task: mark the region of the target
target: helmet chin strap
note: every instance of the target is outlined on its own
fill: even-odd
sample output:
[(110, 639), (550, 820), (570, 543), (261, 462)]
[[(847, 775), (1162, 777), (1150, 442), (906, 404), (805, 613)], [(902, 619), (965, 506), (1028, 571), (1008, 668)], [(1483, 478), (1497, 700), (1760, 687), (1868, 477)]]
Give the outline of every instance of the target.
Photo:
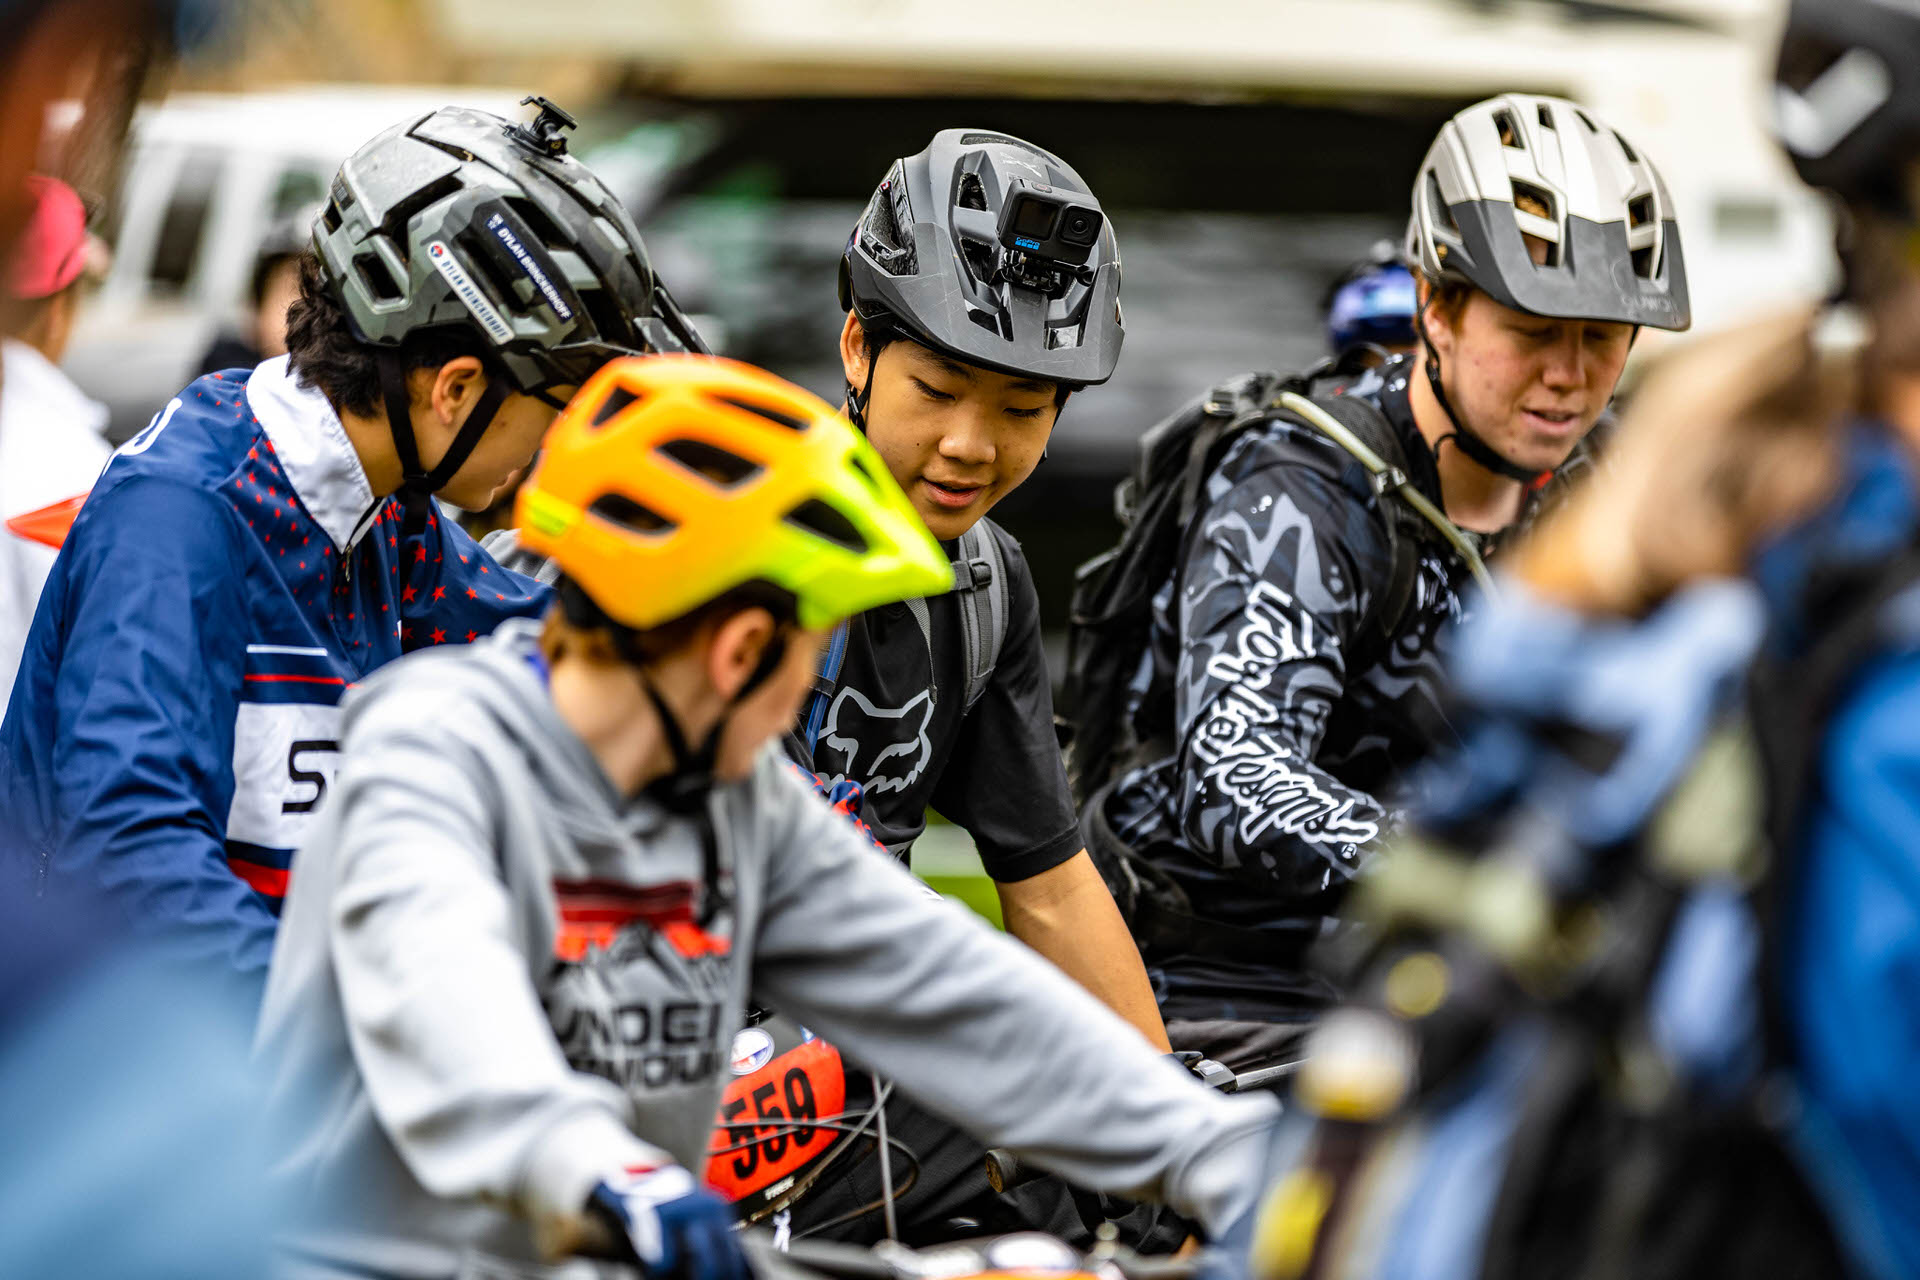
[(877, 362), (877, 354), (869, 357), (864, 389), (856, 394), (850, 381), (846, 381), (846, 415), (850, 423), (864, 435), (868, 431), (867, 415)]
[(399, 352), (381, 348), (376, 356), (389, 427), (403, 474), (398, 494), (404, 513), (403, 535), (414, 536), (425, 527), (428, 510), (427, 498), (445, 486), (469, 459), (510, 391), (505, 375), (489, 367), (484, 390), (439, 461), (429, 472), (422, 465), (412, 422), (411, 400)]
[(624, 655), (638, 670), (643, 690), (654, 707), (674, 763), (672, 770), (649, 783), (644, 792), (671, 812), (684, 815), (703, 810), (707, 796), (715, 784), (714, 772), (720, 742), (733, 710), (765, 684), (784, 657), (787, 646), (787, 636), (778, 633), (763, 649), (756, 667), (738, 691), (729, 699), (713, 727), (696, 747), (691, 745), (683, 727), (650, 677), (638, 653), (630, 650)]
[(701, 835), (704, 890), (697, 923), (705, 928), (728, 898), (722, 890), (718, 840), (707, 801), (716, 783), (714, 774), (720, 742), (733, 710), (767, 681), (786, 654), (787, 638), (782, 632), (768, 642), (753, 672), (727, 704), (717, 722), (697, 747), (690, 747), (682, 725), (648, 674), (636, 649), (623, 643), (626, 658), (637, 668), (642, 688), (654, 708), (674, 762), (672, 770), (649, 783), (643, 793), (673, 814), (695, 819)]
[(1421, 305), (1416, 318), (1416, 326), (1425, 357), (1422, 361), (1431, 391), (1454, 430), (1435, 441), (1435, 449), (1450, 441), (1471, 461), (1483, 468), (1503, 477), (1528, 484), (1536, 483), (1549, 473), (1522, 467), (1501, 455), (1468, 427), (1454, 409), (1443, 385), (1440, 358), (1426, 330), (1425, 319), (1432, 293)]

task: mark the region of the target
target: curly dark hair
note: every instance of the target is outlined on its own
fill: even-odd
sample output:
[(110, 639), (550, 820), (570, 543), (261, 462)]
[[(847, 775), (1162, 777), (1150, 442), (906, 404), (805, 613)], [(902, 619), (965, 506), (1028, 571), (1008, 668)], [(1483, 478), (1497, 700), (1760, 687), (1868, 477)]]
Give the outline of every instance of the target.
[[(287, 341), (291, 368), (300, 386), (320, 390), (338, 412), (374, 417), (383, 399), (374, 345), (363, 342), (354, 334), (348, 316), (329, 288), (316, 256), (309, 252), (300, 256), (300, 295), (288, 310)], [(461, 356), (478, 356), (494, 372), (487, 345), (480, 336), (458, 325), (411, 333), (398, 348), (404, 371), (439, 367)]]

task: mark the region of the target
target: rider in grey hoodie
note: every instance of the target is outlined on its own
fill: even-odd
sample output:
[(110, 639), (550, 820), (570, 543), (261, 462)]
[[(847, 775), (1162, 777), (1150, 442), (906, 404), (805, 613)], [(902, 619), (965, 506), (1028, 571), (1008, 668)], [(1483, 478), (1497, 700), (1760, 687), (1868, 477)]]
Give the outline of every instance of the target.
[[(538, 1275), (557, 1252), (579, 1248), (587, 1204), (630, 1170), (701, 1166), (733, 1038), (750, 1001), (777, 1005), (989, 1144), (1010, 1147), (1086, 1186), (1167, 1201), (1216, 1234), (1250, 1212), (1275, 1107), (1209, 1092), (1056, 969), (924, 889), (868, 846), (765, 745), (733, 781), (717, 769), (692, 802), (650, 786), (627, 792), (557, 704), (537, 622), (521, 621), (474, 645), (411, 656), (374, 676), (346, 699), (342, 763), (285, 907), (258, 1038), (287, 1152), (282, 1168), (312, 1212), (288, 1240), (296, 1272), (377, 1276)], [(727, 717), (693, 750), (643, 667), (639, 676), (681, 768), (718, 741)], [(555, 490), (566, 461), (564, 416), (534, 479), (534, 494)], [(806, 689), (809, 653), (799, 651), (768, 678)], [(562, 583), (568, 623), (600, 601)], [(929, 538), (926, 563), (945, 565)], [(845, 424), (814, 420), (816, 435)], [(668, 398), (652, 386), (643, 407)], [(548, 552), (567, 567), (566, 543)]]

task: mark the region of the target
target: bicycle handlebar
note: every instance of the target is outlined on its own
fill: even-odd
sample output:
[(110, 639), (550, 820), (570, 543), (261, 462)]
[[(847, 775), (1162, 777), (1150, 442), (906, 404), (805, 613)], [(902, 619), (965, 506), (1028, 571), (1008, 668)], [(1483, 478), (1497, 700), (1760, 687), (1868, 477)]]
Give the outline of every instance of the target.
[[(1227, 1094), (1255, 1091), (1271, 1087), (1295, 1072), (1301, 1064), (1299, 1060), (1284, 1062), (1235, 1074), (1211, 1060), (1198, 1059), (1199, 1070), (1195, 1077), (1208, 1086)], [(985, 1154), (985, 1171), (989, 1185), (997, 1194), (1010, 1191), (1046, 1175), (1046, 1171), (1022, 1159), (1012, 1151), (1002, 1148), (991, 1148)]]

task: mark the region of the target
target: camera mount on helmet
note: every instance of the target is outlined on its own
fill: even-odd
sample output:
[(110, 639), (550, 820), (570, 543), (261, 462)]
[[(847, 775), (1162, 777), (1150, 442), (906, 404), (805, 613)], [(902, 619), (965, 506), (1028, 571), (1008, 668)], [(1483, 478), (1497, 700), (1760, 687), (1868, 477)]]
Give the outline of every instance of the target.
[(533, 121), (512, 126), (508, 132), (517, 141), (540, 154), (550, 156), (562, 156), (567, 154), (568, 143), (566, 132), (577, 128), (576, 118), (543, 96), (530, 95), (521, 99), (521, 105), (534, 105), (538, 113)]
[(1002, 250), (999, 273), (1002, 278), (1056, 297), (1064, 291), (1069, 277), (1091, 284), (1094, 273), (1086, 266), (1105, 224), (1105, 215), (1091, 194), (1067, 195), (1047, 185), (1016, 177), (1011, 180), (996, 225), (996, 236)]

